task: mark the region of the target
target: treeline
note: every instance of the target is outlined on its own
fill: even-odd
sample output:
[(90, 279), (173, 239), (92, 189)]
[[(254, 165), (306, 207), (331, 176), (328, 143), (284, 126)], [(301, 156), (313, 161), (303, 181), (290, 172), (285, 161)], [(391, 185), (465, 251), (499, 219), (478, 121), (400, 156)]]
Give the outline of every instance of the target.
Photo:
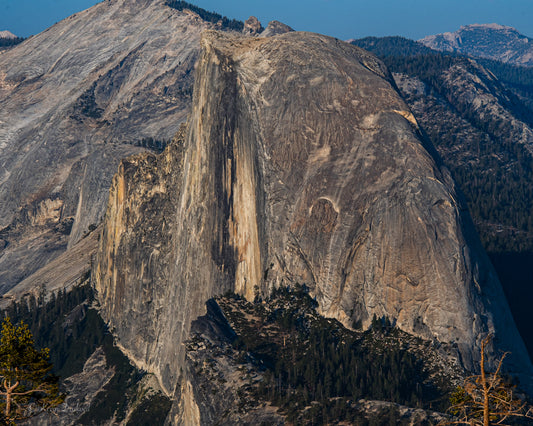
[(144, 147), (144, 148), (160, 153), (164, 150), (170, 141), (168, 140), (155, 139), (151, 137), (147, 137), (149, 138), (144, 138), (140, 140), (135, 141), (133, 144), (136, 146)]
[(476, 58), (476, 61), (483, 66), (491, 71), (499, 80), (520, 87), (533, 87), (533, 68), (529, 67), (513, 65), (498, 61), (481, 58)]
[(13, 38), (0, 38), (0, 48), (9, 47), (19, 44), (25, 40), (25, 38), (21, 37), (17, 37)]
[(310, 424), (324, 424), (329, 422), (361, 420), (361, 414), (356, 408), (356, 402), (361, 398), (394, 402), (414, 407), (443, 408), (447, 402), (446, 391), (434, 383), (424, 367), (424, 362), (400, 344), (402, 332), (392, 326), (388, 320), (374, 318), (371, 329), (366, 332), (351, 332), (335, 320), (323, 318), (316, 313), (316, 302), (309, 295), (305, 287), (296, 286), (292, 289), (284, 287), (275, 290), (266, 302), (267, 309), (260, 303), (247, 307), (254, 310), (254, 315), (262, 315), (262, 330), (279, 330), (264, 337), (260, 336), (252, 326), (244, 321), (242, 316), (223, 308), (224, 312), (233, 322), (238, 336), (233, 345), (266, 370), (256, 392), (257, 398), (270, 401), (273, 405), (281, 407), (286, 413), (290, 422)]
[(424, 54), (439, 53), (417, 42), (400, 36), (391, 36), (389, 37), (370, 37), (354, 40), (351, 43), (366, 50), (370, 51), (379, 57), (400, 56), (404, 56), (411, 57)]
[(494, 90), (493, 94), (503, 106), (517, 118), (533, 127), (533, 118), (532, 109), (517, 96), (509, 87), (502, 83), (509, 82), (512, 78), (511, 74), (504, 80), (497, 80), (487, 81), (486, 75), (480, 75), (479, 70), (465, 57), (436, 52), (414, 56), (388, 56), (381, 58), (392, 72), (415, 76), (438, 91), (446, 98), (452, 101), (454, 106), (459, 106), (460, 112), (466, 114), (467, 118), (473, 121), (476, 126), (498, 137), (503, 133), (502, 125), (506, 122), (483, 121), (465, 100), (459, 98), (455, 99), (452, 93), (448, 93), (443, 86), (443, 72), (454, 66), (460, 66), (478, 77)]
[[(391, 37), (368, 37), (352, 41), (352, 44), (356, 45), (373, 53), (377, 56), (383, 58), (394, 57), (396, 62), (400, 58), (409, 58), (409, 62), (413, 61), (413, 57), (427, 55), (461, 59), (467, 57), (453, 52), (442, 52), (429, 48), (418, 42), (403, 37), (395, 36)], [(476, 62), (492, 72), (500, 81), (523, 89), (533, 87), (533, 68), (509, 64), (494, 60), (483, 58), (474, 58)], [(414, 63), (407, 66), (412, 70), (414, 69)], [(424, 58), (421, 62), (425, 62)], [(421, 64), (419, 60), (418, 65)]]
[(96, 311), (90, 308), (93, 298), (92, 288), (88, 285), (77, 286), (68, 292), (64, 289), (56, 293), (52, 293), (49, 300), (46, 301), (44, 289), (37, 298), (32, 293), (18, 302), (14, 302), (3, 312), (3, 316), (9, 316), (14, 324), (23, 321), (28, 325), (34, 336), (36, 345), (42, 348), (47, 346), (50, 350), (50, 359), (54, 366), (54, 373), (66, 377), (82, 371), (85, 362), (98, 346), (102, 345), (106, 331), (105, 325)]
[(184, 1), (178, 0), (167, 0), (166, 5), (170, 7), (181, 11), (187, 9), (197, 14), (205, 21), (215, 24), (219, 24), (225, 29), (233, 30), (241, 32), (244, 27), (244, 23), (241, 21), (233, 19), (230, 19), (217, 13), (208, 11), (199, 7)]
[(529, 67), (517, 66), (497, 61), (487, 59), (477, 58), (476, 61), (489, 70), (501, 81), (515, 93), (520, 97), (522, 102), (526, 104), (530, 110), (533, 110), (533, 68)]

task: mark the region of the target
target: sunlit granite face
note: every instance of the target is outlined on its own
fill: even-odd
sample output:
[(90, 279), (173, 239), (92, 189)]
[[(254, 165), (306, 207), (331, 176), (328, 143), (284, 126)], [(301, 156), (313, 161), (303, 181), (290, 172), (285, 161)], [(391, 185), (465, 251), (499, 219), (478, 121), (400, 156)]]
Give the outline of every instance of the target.
[(363, 50), (331, 38), (309, 33), (289, 33), (269, 38), (246, 37), (210, 31), (203, 34), (192, 109), (182, 144), (177, 142), (160, 156), (141, 156), (123, 162), (113, 184), (98, 256), (95, 283), (103, 313), (127, 354), (140, 366), (156, 373), (168, 393), (187, 383), (179, 381), (184, 354), (182, 344), (187, 337), (191, 321), (205, 312), (205, 300), (231, 289), (251, 300), (277, 286), (298, 282), (307, 284), (319, 303), (321, 312), (349, 325), (360, 320), (365, 327), (374, 315), (390, 317), (400, 328), (422, 337), (455, 343), (463, 364), (473, 368), (481, 339), (487, 332), (496, 332), (495, 346), (517, 353), (516, 370), (528, 375), (532, 368), (503, 297), (499, 283), (478, 242), (465, 209), (458, 201), (449, 173), (438, 166), (422, 144), (416, 121), (393, 87), (387, 70), (377, 59)]

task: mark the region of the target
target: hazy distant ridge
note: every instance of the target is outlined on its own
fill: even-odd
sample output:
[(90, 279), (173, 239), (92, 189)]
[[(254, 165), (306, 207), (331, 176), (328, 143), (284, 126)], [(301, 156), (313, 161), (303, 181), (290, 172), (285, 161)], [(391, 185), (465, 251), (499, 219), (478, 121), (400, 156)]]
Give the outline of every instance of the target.
[(9, 31), (5, 30), (4, 31), (0, 31), (0, 39), (2, 38), (11, 39), (15, 39), (18, 37)]
[(527, 66), (533, 66), (533, 39), (530, 38), (520, 33), (514, 28), (497, 24), (471, 24), (473, 25), (462, 26), (458, 31), (427, 36), (419, 41), (426, 46), (436, 50), (445, 51), (456, 52), (473, 56), (492, 59), (516, 65)]

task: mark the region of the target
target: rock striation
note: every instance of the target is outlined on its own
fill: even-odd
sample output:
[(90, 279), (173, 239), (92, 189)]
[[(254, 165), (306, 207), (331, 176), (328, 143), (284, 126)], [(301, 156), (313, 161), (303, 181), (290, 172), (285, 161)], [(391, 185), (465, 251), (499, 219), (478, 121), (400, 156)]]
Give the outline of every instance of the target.
[(496, 333), (495, 347), (513, 352), (514, 369), (530, 381), (532, 367), (508, 309), (499, 282), (480, 245), (467, 212), (448, 173), (426, 149), (414, 117), (394, 88), (392, 78), (382, 63), (366, 51), (332, 38), (309, 33), (291, 32), (269, 38), (247, 37), (207, 30), (202, 38), (191, 114), (183, 137), (178, 137), (161, 156), (144, 154), (123, 161), (113, 181), (93, 278), (102, 312), (124, 351), (139, 367), (155, 373), (169, 395), (175, 391), (192, 414), (198, 410), (186, 378), (180, 374), (184, 358), (183, 342), (187, 339), (192, 321), (205, 313), (205, 300), (231, 289), (249, 299), (268, 294), (273, 287), (305, 282), (318, 302), (322, 313), (350, 325), (358, 321), (368, 327), (373, 316), (387, 316), (400, 328), (421, 337), (454, 344), (463, 365), (474, 369), (481, 339), (488, 333)]
[(200, 33), (211, 26), (196, 15), (178, 11), (164, 5), (163, 1), (125, 0), (104, 1), (59, 23), (1, 54), (0, 63), (0, 295), (76, 244), (104, 215), (111, 181), (121, 159), (145, 149), (139, 146), (146, 137), (165, 142), (171, 139), (187, 116), (192, 101), (193, 69), (199, 50)]

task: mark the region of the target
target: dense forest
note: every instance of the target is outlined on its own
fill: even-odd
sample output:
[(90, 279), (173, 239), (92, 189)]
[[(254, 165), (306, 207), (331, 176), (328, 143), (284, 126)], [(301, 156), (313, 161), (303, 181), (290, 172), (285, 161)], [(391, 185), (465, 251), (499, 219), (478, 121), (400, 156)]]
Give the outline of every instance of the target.
[(181, 11), (187, 9), (195, 13), (201, 17), (205, 21), (210, 22), (214, 24), (220, 24), (223, 29), (233, 30), (238, 31), (242, 31), (244, 27), (244, 22), (233, 19), (230, 19), (217, 13), (208, 11), (199, 7), (184, 1), (178, 0), (168, 0), (165, 5)]
[(17, 37), (13, 38), (0, 38), (0, 49), (14, 46), (24, 41), (26, 39), (21, 37), (20, 37)]
[[(228, 294), (216, 300), (236, 333), (233, 345), (239, 352), (242, 362), (253, 362), (263, 373), (263, 379), (257, 386), (249, 388), (250, 400), (266, 400), (281, 409), (291, 423), (312, 425), (329, 424), (345, 421), (361, 424), (382, 424), (389, 417), (381, 415), (378, 423), (364, 421), (364, 417), (355, 403), (361, 399), (387, 401), (412, 407), (439, 410), (445, 410), (448, 405), (448, 397), (453, 387), (445, 373), (435, 371), (435, 366), (425, 358), (432, 350), (429, 343), (400, 331), (387, 318), (374, 318), (370, 329), (366, 331), (352, 331), (345, 328), (336, 320), (324, 318), (316, 312), (317, 302), (310, 297), (305, 286), (296, 285), (291, 288), (282, 287), (273, 291), (269, 298), (251, 303), (234, 294)], [(391, 417), (396, 425), (400, 416), (392, 407)]]

